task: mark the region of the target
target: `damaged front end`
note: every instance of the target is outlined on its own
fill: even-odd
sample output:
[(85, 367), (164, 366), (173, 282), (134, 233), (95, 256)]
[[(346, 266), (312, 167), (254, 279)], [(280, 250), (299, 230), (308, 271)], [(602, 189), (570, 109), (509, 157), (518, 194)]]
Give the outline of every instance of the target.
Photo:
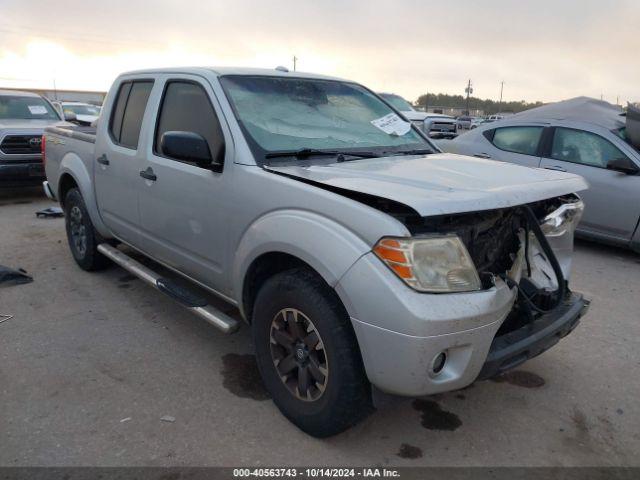
[(478, 273), (482, 290), (493, 289), (498, 281), (504, 282), (515, 294), (511, 310), (496, 333), (487, 358), (478, 378), (483, 379), (497, 375), (543, 352), (573, 330), (587, 310), (590, 302), (569, 289), (568, 282), (574, 231), (583, 210), (583, 204), (576, 195), (572, 194), (521, 206), (478, 212), (431, 217), (418, 221), (414, 219), (406, 224), (413, 236), (455, 235), (462, 241)]

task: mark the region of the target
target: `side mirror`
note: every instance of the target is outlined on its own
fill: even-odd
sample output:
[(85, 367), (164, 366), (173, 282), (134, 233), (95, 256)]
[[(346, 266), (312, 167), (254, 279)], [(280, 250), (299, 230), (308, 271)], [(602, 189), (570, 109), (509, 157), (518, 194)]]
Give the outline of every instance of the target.
[(65, 111), (64, 114), (64, 120), (69, 122), (73, 122), (77, 121), (77, 117), (75, 113), (71, 111)]
[(634, 163), (629, 159), (625, 157), (613, 159), (608, 162), (606, 166), (607, 169), (623, 173), (629, 175), (635, 175), (640, 172), (640, 168)]
[(160, 146), (162, 153), (175, 159), (194, 163), (200, 167), (215, 170), (219, 169), (222, 165), (224, 154), (224, 144), (220, 145), (213, 156), (207, 141), (200, 135), (194, 132), (176, 131), (167, 131), (161, 136)]

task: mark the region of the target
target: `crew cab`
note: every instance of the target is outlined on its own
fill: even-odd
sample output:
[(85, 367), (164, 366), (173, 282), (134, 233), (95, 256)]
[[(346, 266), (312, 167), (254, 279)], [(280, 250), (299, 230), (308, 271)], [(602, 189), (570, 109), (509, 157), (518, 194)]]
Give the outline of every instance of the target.
[(60, 122), (61, 118), (52, 105), (44, 98), (34, 93), (9, 90), (0, 90), (0, 188), (5, 187), (40, 185), (45, 177), (44, 169), (42, 164), (41, 141), (45, 126)]
[[(181, 68), (137, 71), (120, 75), (110, 90), (97, 127), (51, 127), (46, 130), (46, 191), (64, 207), (67, 237), (73, 258), (84, 270), (99, 270), (113, 261), (224, 332), (232, 333), (240, 323), (207, 297), (213, 295), (236, 307), (252, 331), (256, 360), (265, 386), (282, 413), (302, 430), (318, 438), (339, 433), (372, 411), (374, 392), (414, 397), (463, 388), (477, 379), (493, 377), (545, 351), (576, 327), (589, 302), (569, 287), (573, 234), (583, 206), (576, 193), (588, 187), (581, 176), (438, 152), (427, 136), (366, 87), (346, 80), (279, 69)], [(167, 268), (170, 275), (139, 261), (140, 254)]]

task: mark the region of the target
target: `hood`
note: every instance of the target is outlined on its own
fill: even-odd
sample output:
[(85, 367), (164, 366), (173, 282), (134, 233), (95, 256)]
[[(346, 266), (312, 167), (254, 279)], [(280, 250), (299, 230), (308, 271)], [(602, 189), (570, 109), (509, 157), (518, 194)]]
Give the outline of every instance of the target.
[(32, 129), (38, 131), (42, 131), (45, 127), (56, 124), (62, 121), (58, 119), (43, 120), (45, 119), (0, 119), (0, 129), (6, 129), (27, 130)]
[(298, 166), (269, 166), (268, 170), (313, 182), (393, 200), (412, 208), (422, 216), (430, 216), (510, 207), (580, 191), (589, 187), (581, 176), (557, 171), (525, 167), (512, 164), (444, 153), (424, 156), (386, 157), (374, 159), (366, 159), (326, 165)]

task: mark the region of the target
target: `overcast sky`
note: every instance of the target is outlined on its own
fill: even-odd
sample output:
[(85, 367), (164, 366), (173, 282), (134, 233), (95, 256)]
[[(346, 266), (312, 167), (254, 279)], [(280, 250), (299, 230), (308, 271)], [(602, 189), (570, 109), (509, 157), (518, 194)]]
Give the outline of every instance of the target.
[(0, 86), (53, 88), (54, 77), (59, 89), (106, 90), (118, 72), (139, 68), (188, 65), (234, 65), (272, 68), (280, 64), (291, 68), (294, 53), (299, 59), (297, 69), (354, 79), (378, 91), (394, 91), (414, 101), (423, 92), (463, 94), (468, 78), (473, 80), (475, 97), (498, 99), (501, 80), (505, 80), (504, 100), (552, 101), (583, 95), (623, 102), (640, 100), (640, 0), (576, 0), (484, 1), (366, 0), (305, 0), (219, 1), (127, 0), (78, 1), (0, 0)]

